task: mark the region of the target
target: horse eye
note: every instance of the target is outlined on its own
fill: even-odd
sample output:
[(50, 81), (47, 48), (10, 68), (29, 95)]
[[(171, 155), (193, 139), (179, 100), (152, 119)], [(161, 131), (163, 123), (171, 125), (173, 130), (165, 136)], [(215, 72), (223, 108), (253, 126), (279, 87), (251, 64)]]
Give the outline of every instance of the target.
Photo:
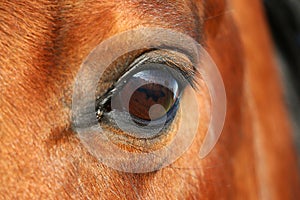
[(113, 36), (101, 42), (87, 57), (82, 64), (75, 80), (72, 101), (72, 125), (80, 140), (90, 153), (107, 166), (121, 171), (135, 173), (142, 173), (155, 171), (170, 164), (179, 158), (192, 144), (195, 137), (199, 132), (199, 139), (204, 138), (200, 153), (201, 157), (206, 156), (211, 150), (220, 135), (225, 117), (226, 105), (226, 98), (224, 86), (216, 65), (202, 46), (187, 35), (167, 29), (155, 28), (142, 28), (127, 31)]
[[(168, 128), (175, 117), (177, 112), (182, 92), (186, 84), (183, 77), (180, 72), (170, 68), (170, 67), (163, 64), (147, 63), (134, 68), (125, 73), (103, 97), (98, 99), (96, 110), (99, 122), (105, 121), (108, 122), (113, 123), (130, 135), (139, 138), (151, 138), (155, 137)], [(150, 130), (157, 130), (155, 131), (149, 131)]]

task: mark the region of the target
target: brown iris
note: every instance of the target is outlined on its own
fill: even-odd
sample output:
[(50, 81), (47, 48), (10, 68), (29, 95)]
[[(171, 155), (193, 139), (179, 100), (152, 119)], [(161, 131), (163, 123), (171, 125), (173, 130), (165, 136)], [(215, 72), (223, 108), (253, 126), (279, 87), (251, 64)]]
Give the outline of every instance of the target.
[[(176, 100), (173, 90), (172, 92), (168, 87), (159, 84), (151, 83), (149, 84), (142, 85), (142, 86), (135, 90), (130, 99), (129, 104), (129, 112), (132, 116), (148, 121), (154, 120), (163, 117), (166, 113), (166, 112), (170, 110), (174, 104)], [(156, 104), (163, 106), (164, 110), (160, 109), (162, 107), (155, 107)], [(149, 112), (152, 107), (151, 117), (149, 116)]]

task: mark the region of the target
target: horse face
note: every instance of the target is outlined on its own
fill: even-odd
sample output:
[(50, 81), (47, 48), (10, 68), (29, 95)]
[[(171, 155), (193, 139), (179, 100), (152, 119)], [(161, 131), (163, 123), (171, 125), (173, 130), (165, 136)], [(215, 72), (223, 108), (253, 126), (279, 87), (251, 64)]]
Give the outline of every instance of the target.
[[(297, 197), (299, 184), (289, 128), (281, 92), (281, 88), (272, 57), (272, 52), (261, 7), (258, 1), (244, 2), (235, 0), (227, 1), (163, 1), (66, 1), (60, 2), (43, 0), (38, 2), (28, 1), (3, 1), (0, 6), (1, 23), (0, 27), (1, 101), (0, 180), (0, 194), (7, 198), (34, 198), (38, 197), (63, 198), (119, 198), (123, 199), (150, 198), (180, 199), (185, 198), (206, 199), (234, 198), (239, 199), (246, 196), (250, 199), (289, 199)], [(173, 164), (154, 172), (143, 174), (134, 174), (119, 172), (105, 166), (92, 156), (80, 142), (71, 124), (72, 97), (74, 81), (82, 62), (93, 48), (106, 39), (118, 33), (142, 26), (166, 28), (186, 34), (203, 44), (219, 68), (224, 81), (227, 95), (227, 115), (222, 135), (218, 143), (205, 159), (198, 159), (199, 145), (203, 138), (203, 127), (199, 126), (199, 133), (191, 147)]]

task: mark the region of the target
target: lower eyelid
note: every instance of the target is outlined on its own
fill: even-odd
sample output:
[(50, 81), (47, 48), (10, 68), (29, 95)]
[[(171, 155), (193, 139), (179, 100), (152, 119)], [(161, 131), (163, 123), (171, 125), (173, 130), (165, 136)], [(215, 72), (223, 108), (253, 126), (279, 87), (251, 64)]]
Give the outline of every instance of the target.
[(101, 125), (104, 130), (104, 133), (111, 142), (121, 148), (130, 152), (148, 152), (155, 151), (159, 149), (164, 147), (169, 144), (176, 133), (180, 122), (181, 110), (179, 110), (168, 128), (164, 130), (158, 135), (152, 138), (144, 139), (140, 139), (133, 137), (127, 133), (123, 131), (111, 124), (110, 125), (103, 123)]

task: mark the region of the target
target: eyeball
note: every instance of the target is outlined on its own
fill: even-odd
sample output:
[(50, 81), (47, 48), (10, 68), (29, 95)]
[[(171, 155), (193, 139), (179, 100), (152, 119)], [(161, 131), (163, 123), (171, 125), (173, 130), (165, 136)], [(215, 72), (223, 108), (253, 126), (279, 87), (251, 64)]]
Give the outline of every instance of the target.
[(132, 69), (116, 83), (116, 86), (111, 97), (111, 110), (106, 117), (114, 118), (114, 121), (120, 129), (137, 138), (152, 138), (161, 132), (163, 128), (164, 128), (172, 122), (177, 112), (180, 99), (185, 86), (188, 84), (182, 75), (174, 69), (161, 64), (148, 64), (141, 64), (136, 70), (136, 68)]
[[(220, 135), (224, 124), (226, 109), (226, 96), (223, 81), (216, 65), (202, 46), (190, 37), (184, 34), (167, 29), (157, 28), (140, 28), (118, 34), (100, 43), (88, 56), (82, 64), (75, 81), (72, 103), (72, 120), (74, 129), (81, 141), (91, 154), (104, 164), (116, 170), (133, 173), (144, 173), (158, 170), (172, 163), (182, 155), (189, 148), (198, 132), (198, 126), (205, 119), (209, 119), (206, 124), (207, 132), (200, 149), (199, 159), (203, 159), (212, 150)], [(131, 52), (139, 52), (129, 62), (125, 62), (120, 66), (119, 59), (131, 54)], [(107, 69), (114, 69), (111, 82), (107, 83)], [(106, 90), (99, 94), (99, 85)]]

